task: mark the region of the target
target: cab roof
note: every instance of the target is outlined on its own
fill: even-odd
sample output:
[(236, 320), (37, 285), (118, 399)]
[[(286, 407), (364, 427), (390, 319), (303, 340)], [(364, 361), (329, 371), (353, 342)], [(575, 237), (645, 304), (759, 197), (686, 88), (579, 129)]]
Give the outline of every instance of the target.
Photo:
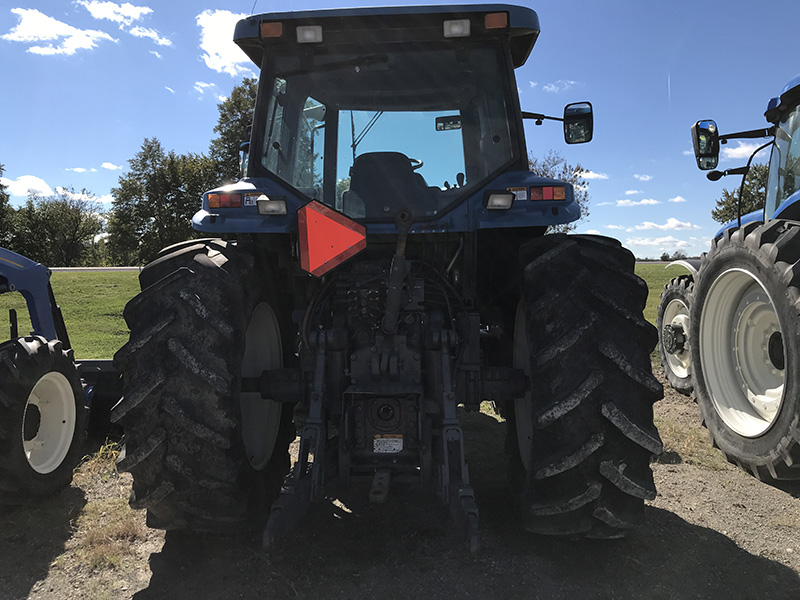
[[(508, 25), (504, 30), (508, 36), (514, 67), (519, 67), (525, 63), (540, 33), (538, 14), (530, 8), (504, 4), (476, 4), (470, 5), (415, 6), (391, 7), (352, 8), (265, 13), (248, 17), (237, 22), (234, 34), (234, 40), (257, 66), (261, 66), (265, 45), (273, 43), (294, 43), (294, 28), (303, 25), (318, 25), (322, 27), (324, 43), (335, 43), (343, 40), (377, 44), (392, 41), (410, 42), (434, 39), (445, 39), (442, 32), (443, 20), (468, 19), (476, 23), (483, 15), (493, 13), (507, 13)], [(261, 23), (290, 24), (283, 29), (283, 39), (272, 38), (265, 40), (260, 37)], [(482, 21), (478, 27), (473, 25), (474, 37), (484, 37), (488, 31), (482, 30)], [(498, 30), (490, 30), (489, 34), (496, 35)]]

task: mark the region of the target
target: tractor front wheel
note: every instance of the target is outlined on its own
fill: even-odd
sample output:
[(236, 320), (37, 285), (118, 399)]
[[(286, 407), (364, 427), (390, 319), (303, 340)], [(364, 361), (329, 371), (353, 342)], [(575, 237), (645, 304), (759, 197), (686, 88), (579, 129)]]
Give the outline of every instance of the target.
[(656, 325), (659, 335), (659, 352), (665, 375), (673, 389), (684, 395), (690, 395), (693, 389), (691, 369), (689, 334), (690, 330), (690, 315), (691, 299), (694, 283), (691, 275), (682, 275), (673, 279), (666, 285), (657, 310)]
[(86, 410), (83, 404), (82, 384), (71, 351), (64, 351), (61, 341), (32, 336), (9, 341), (0, 345), (0, 503), (18, 504), (51, 494), (70, 484), (74, 468), (80, 460), (86, 425)]

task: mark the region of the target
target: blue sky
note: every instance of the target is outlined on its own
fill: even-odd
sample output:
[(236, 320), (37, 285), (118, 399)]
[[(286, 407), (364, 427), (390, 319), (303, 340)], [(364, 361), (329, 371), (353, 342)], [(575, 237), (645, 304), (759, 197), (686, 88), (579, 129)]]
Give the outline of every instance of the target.
[[(683, 249), (689, 256), (704, 251), (718, 226), (709, 215), (723, 188), (738, 187), (738, 176), (711, 183), (695, 166), (688, 127), (699, 118), (715, 118), (723, 133), (765, 126), (763, 115), (767, 103), (800, 68), (795, 62), (797, 0), (743, 1), (544, 0), (519, 2), (538, 11), (542, 33), (526, 65), (516, 72), (523, 110), (560, 115), (565, 103), (589, 100), (595, 109), (595, 137), (590, 144), (565, 146), (558, 123), (527, 124), (528, 151), (540, 158), (551, 148), (590, 171), (590, 217), (578, 229), (617, 237), (640, 258)], [(0, 71), (2, 75), (0, 160), (5, 166), (3, 183), (10, 188), (13, 204), (21, 203), (31, 188), (48, 195), (60, 187), (85, 188), (105, 202), (145, 137), (158, 137), (166, 148), (182, 152), (206, 152), (217, 120), (217, 105), (243, 77), (256, 71), (231, 40), (235, 21), (253, 10), (254, 1), (157, 1), (114, 2), (93, 0), (29, 2), (2, 0), (0, 7)], [(254, 13), (378, 4), (353, 0), (256, 0)], [(724, 150), (720, 169), (743, 165), (753, 144), (733, 142)], [(423, 3), (394, 0), (393, 5)]]

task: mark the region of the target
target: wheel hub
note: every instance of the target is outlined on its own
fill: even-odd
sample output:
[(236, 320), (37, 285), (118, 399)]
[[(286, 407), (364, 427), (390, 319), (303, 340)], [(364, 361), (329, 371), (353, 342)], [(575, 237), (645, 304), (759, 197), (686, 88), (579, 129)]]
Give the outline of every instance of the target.
[(664, 326), (662, 334), (664, 349), (668, 354), (676, 354), (685, 351), (686, 337), (683, 327), (681, 325), (671, 323)]

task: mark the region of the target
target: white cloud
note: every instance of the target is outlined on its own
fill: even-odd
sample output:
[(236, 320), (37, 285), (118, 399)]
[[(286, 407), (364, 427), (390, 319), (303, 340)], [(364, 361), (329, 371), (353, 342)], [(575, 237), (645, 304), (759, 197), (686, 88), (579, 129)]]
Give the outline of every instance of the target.
[(625, 192), (625, 195), (637, 195), (643, 193), (641, 190), (630, 189)]
[(129, 3), (119, 4), (109, 1), (87, 0), (78, 0), (78, 4), (82, 6), (88, 10), (93, 18), (100, 20), (109, 20), (119, 24), (121, 29), (125, 26), (129, 26), (134, 22), (140, 20), (143, 16), (153, 12), (152, 8), (135, 6)]
[(150, 53), (157, 57), (155, 58), (161, 59), (163, 58), (161, 54), (158, 52), (154, 50), (151, 50)]
[(600, 235), (600, 232), (597, 230), (592, 229), (586, 231), (585, 234), (594, 235)]
[(620, 225), (606, 225), (607, 230), (608, 229), (617, 230), (622, 230), (626, 229), (622, 226)]
[(758, 147), (762, 145), (762, 144), (756, 142), (750, 143), (738, 141), (737, 147), (733, 148), (726, 144), (721, 147), (721, 154), (723, 159), (748, 159)]
[(679, 195), (678, 196), (668, 199), (668, 202), (675, 203), (682, 203), (686, 202), (686, 199)]
[(628, 200), (617, 200), (616, 205), (618, 207), (646, 206), (660, 204), (660, 202), (656, 200), (652, 199), (643, 199), (638, 201)]
[(558, 81), (544, 85), (542, 89), (546, 92), (553, 93), (557, 93), (567, 91), (579, 83), (571, 80), (558, 80)]
[(171, 40), (161, 37), (155, 29), (147, 28), (139, 26), (136, 26), (127, 31), (135, 37), (152, 39), (157, 44), (160, 46), (171, 46), (172, 44)]
[(119, 170), (123, 168), (121, 167), (109, 162), (103, 162), (101, 166), (105, 169), (110, 170)]
[(207, 67), (215, 71), (235, 76), (246, 74), (251, 75), (252, 71), (244, 65), (250, 64), (250, 60), (236, 45), (232, 40), (235, 26), (238, 21), (247, 15), (234, 13), (226, 10), (205, 10), (196, 17), (197, 24), (201, 29), (201, 38), (200, 47), (203, 51), (202, 57)]
[(688, 156), (690, 156), (694, 155), (694, 151), (691, 149), (687, 150), (685, 150), (683, 151), (683, 155)]
[(682, 222), (673, 217), (671, 217), (662, 225), (647, 221), (644, 222), (640, 225), (635, 226), (635, 230), (649, 230), (653, 229), (666, 230), (679, 230), (700, 229), (699, 226), (686, 222)]
[(44, 196), (49, 196), (53, 194), (53, 191), (45, 181), (38, 177), (30, 175), (23, 175), (14, 180), (0, 176), (0, 184), (6, 186), (8, 193), (12, 196), (26, 197), (31, 193), (35, 193)]
[(196, 81), (193, 87), (202, 97), (208, 91), (210, 91), (216, 87), (216, 84), (204, 82), (200, 81)]
[[(93, 30), (81, 30), (46, 15), (35, 9), (12, 8), (11, 12), (19, 16), (19, 23), (8, 33), (0, 37), (4, 40), (37, 44), (29, 47), (27, 51), (34, 54), (45, 55), (73, 55), (79, 50), (88, 50), (96, 47), (99, 40), (117, 41), (105, 32)], [(51, 42), (47, 45), (38, 45), (42, 42)]]
[(625, 243), (626, 246), (655, 246), (661, 249), (681, 249), (689, 246), (689, 242), (675, 238), (674, 236), (665, 236), (667, 237), (653, 238), (628, 238)]
[(170, 88), (169, 86), (165, 86), (165, 89), (170, 92), (170, 93), (174, 95), (176, 93), (174, 89)]
[(77, 167), (75, 168), (67, 168), (64, 170), (78, 173), (83, 173), (87, 171), (87, 169), (85, 168)]
[(613, 202), (605, 201), (597, 204), (597, 206), (606, 206), (616, 204)]
[(534, 88), (538, 86), (537, 82), (531, 81), (529, 81), (529, 84), (531, 88)]
[(594, 179), (601, 180), (605, 180), (609, 179), (608, 175), (604, 173), (599, 173), (591, 171), (583, 171), (577, 175), (585, 179), (594, 180)]
[(640, 181), (641, 181), (645, 182), (653, 180), (653, 176), (645, 174), (634, 174), (634, 178)]

